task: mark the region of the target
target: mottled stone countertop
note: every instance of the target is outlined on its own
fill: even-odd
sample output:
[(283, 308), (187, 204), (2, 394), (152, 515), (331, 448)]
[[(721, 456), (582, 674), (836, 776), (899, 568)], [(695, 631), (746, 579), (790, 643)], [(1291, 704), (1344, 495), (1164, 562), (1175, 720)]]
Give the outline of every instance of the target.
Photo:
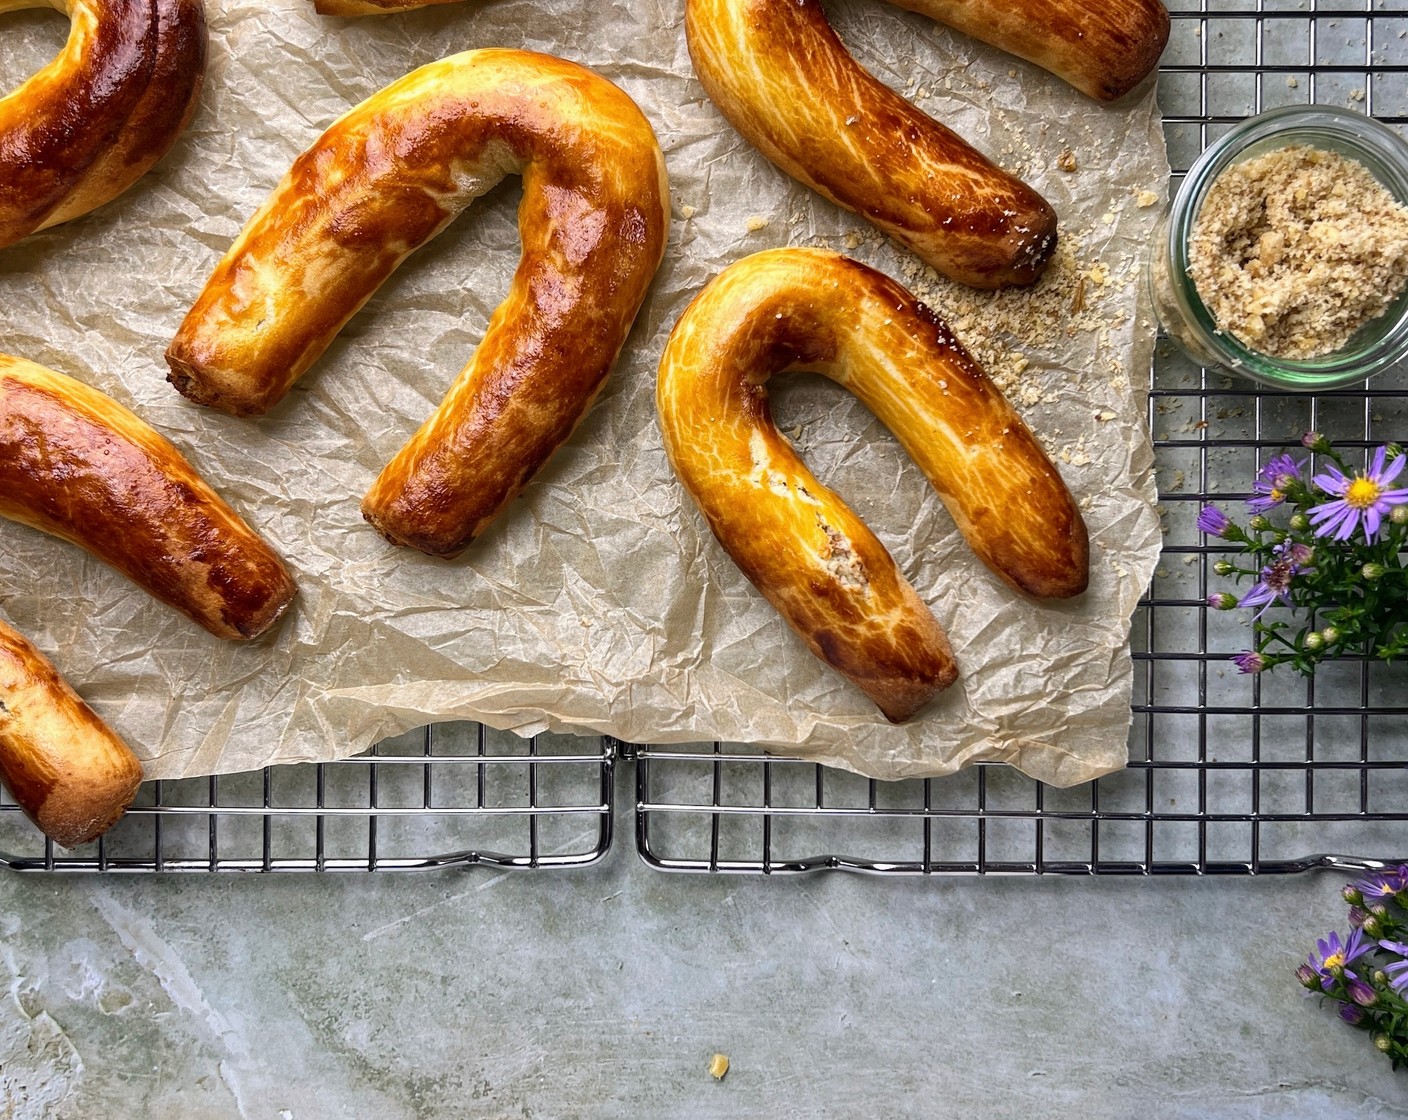
[[(641, 865), (625, 841), (599, 866), (564, 872), (449, 871), (415, 875), (0, 878), (0, 969), (0, 1082), (12, 1103), (22, 1087), (32, 1103), (0, 1115), (20, 1117), (293, 1118), (882, 1116), (957, 1117), (1362, 1117), (1408, 1115), (1404, 1083), (1362, 1037), (1301, 996), (1291, 971), (1315, 938), (1344, 917), (1335, 874), (1256, 880), (880, 880), (840, 874), (784, 879), (660, 875)], [(715, 1051), (733, 1062), (722, 1083), (706, 1071)]]

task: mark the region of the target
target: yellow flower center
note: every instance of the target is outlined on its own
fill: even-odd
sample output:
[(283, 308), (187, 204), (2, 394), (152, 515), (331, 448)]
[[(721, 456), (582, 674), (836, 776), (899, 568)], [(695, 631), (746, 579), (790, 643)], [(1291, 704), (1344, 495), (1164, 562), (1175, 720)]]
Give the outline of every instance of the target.
[(1284, 501), (1285, 495), (1282, 489), (1278, 488), (1275, 488), (1270, 491), (1269, 496), (1270, 500), (1278, 503)]
[(1377, 483), (1366, 477), (1358, 477), (1346, 489), (1344, 500), (1347, 505), (1356, 509), (1367, 509), (1377, 501), (1381, 492), (1381, 488)]
[(1328, 970), (1334, 968), (1344, 966), (1344, 956), (1342, 952), (1335, 952), (1326, 957), (1323, 963), (1323, 967)]

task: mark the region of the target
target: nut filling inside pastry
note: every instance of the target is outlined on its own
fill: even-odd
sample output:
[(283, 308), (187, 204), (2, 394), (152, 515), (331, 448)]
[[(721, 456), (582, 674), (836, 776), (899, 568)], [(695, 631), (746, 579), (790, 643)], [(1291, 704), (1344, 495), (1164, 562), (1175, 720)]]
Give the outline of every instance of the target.
[(656, 399), (665, 447), (676, 472), (725, 550), (817, 656), (859, 686), (894, 723), (906, 720), (957, 678), (957, 670), (944, 632), (875, 535), (842, 499), (815, 479), (771, 420), (766, 383), (772, 374), (797, 368), (821, 373), (853, 392), (890, 429), (936, 490), (969, 545), (994, 573), (1024, 595), (1060, 599), (1085, 591), (1089, 567), (1087, 529), (1064, 482), (1023, 421), (941, 321), (901, 285), (857, 261), (822, 250), (784, 249), (755, 254), (727, 268), (698, 295), (674, 328), (661, 360)]
[(454, 557), (483, 531), (572, 432), (604, 385), (662, 257), (668, 229), (668, 190), (663, 158), (649, 122), (623, 90), (577, 64), (519, 50), (470, 51), (421, 68), (352, 109), (303, 154), (217, 267), (167, 351), (172, 383), (190, 399), (242, 416), (260, 415), (275, 405), (400, 262), (509, 173), (523, 175), (519, 225), (523, 254), (506, 299), (492, 314), (480, 346), (437, 410), (384, 469), (363, 501), (363, 514), (388, 539), (436, 556)]
[(72, 25), (65, 49), (49, 64), (0, 101), (0, 249), (33, 233), (86, 214), (123, 193), (167, 153), (195, 112), (206, 66), (207, 32), (203, 0), (0, 0), (0, 13), (49, 6), (68, 13)]

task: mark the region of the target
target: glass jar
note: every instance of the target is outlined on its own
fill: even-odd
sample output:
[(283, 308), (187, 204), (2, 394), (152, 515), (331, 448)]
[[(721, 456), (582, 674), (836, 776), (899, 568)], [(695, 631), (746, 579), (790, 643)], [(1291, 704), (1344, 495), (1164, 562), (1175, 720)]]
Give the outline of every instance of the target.
[(1362, 164), (1401, 204), (1408, 204), (1408, 143), (1392, 129), (1361, 114), (1326, 106), (1285, 107), (1247, 119), (1210, 145), (1189, 171), (1155, 234), (1149, 261), (1148, 278), (1155, 314), (1168, 335), (1199, 364), (1242, 375), (1272, 387), (1305, 392), (1347, 385), (1389, 368), (1408, 354), (1408, 290), (1400, 294), (1383, 315), (1364, 325), (1341, 350), (1308, 361), (1278, 358), (1250, 349), (1230, 334), (1219, 331), (1188, 274), (1190, 238), (1195, 221), (1212, 184), (1227, 167), (1283, 147), (1304, 146), (1336, 152)]

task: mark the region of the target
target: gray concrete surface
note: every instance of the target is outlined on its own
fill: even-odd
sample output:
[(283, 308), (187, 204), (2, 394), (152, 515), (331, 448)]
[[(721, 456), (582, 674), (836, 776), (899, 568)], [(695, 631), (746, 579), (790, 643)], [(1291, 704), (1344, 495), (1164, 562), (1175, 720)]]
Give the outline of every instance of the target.
[[(1336, 875), (1253, 881), (878, 880), (834, 874), (790, 880), (660, 875), (637, 862), (623, 814), (620, 845), (602, 866), (565, 873), (460, 872), (346, 877), (0, 878), (0, 1117), (110, 1117), (409, 1118), (824, 1117), (1371, 1117), (1408, 1115), (1404, 1083), (1358, 1034), (1300, 995), (1291, 972), (1314, 938), (1343, 917)], [(727, 1079), (716, 1084), (705, 1067), (716, 1050), (733, 1061)], [(18, 1087), (33, 1098), (16, 1108)]]

